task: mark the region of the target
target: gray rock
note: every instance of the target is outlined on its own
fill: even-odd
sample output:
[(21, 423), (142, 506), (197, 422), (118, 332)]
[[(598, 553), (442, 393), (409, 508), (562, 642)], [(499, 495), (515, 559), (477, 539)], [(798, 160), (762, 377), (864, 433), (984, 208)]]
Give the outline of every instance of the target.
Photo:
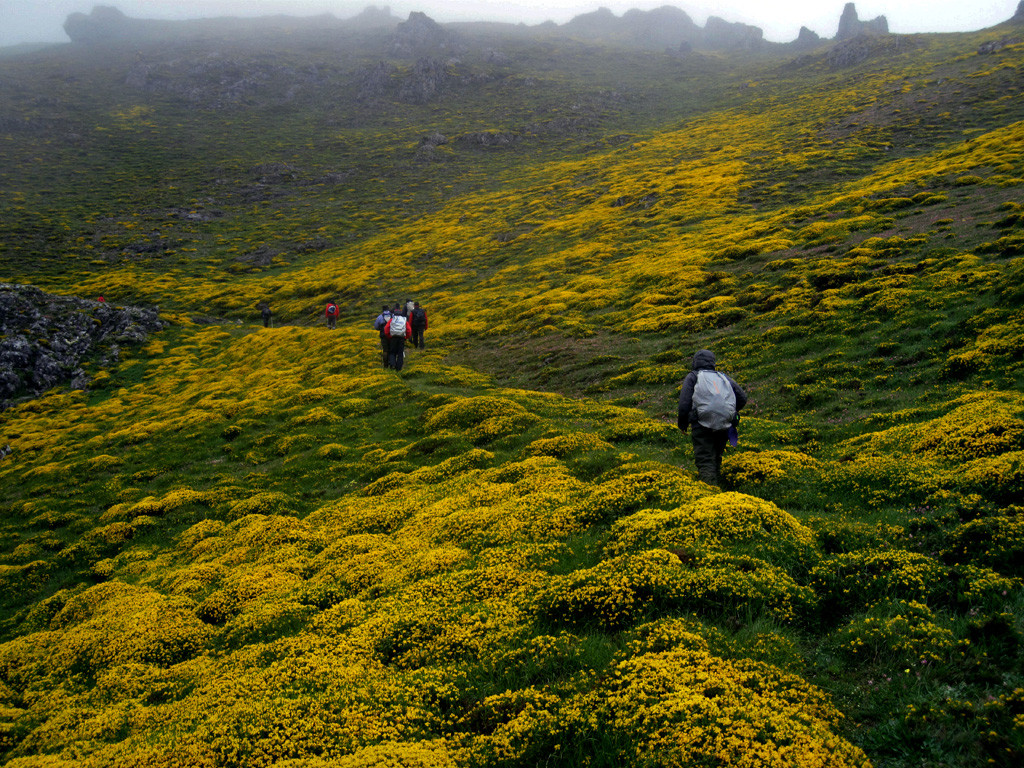
[(114, 307), (107, 303), (74, 297), (49, 294), (31, 286), (0, 283), (0, 410), (9, 406), (13, 399), (37, 396), (58, 385), (69, 384), (78, 389), (88, 384), (88, 377), (81, 366), (86, 361), (106, 360), (108, 364), (116, 363), (120, 353), (119, 345), (138, 344), (163, 327), (157, 310), (137, 307)]
[(836, 40), (840, 41), (852, 39), (862, 35), (888, 35), (888, 24), (885, 16), (879, 16), (869, 21), (860, 21), (854, 3), (849, 1), (845, 6), (839, 22)]
[(411, 12), (407, 21), (398, 24), (391, 42), (391, 55), (406, 57), (421, 57), (445, 51), (451, 51), (455, 45), (457, 37), (422, 12)]
[(822, 43), (821, 37), (816, 33), (805, 26), (802, 26), (796, 39), (792, 45), (799, 50), (806, 50), (814, 48)]
[(705, 45), (710, 48), (721, 50), (756, 50), (764, 44), (763, 32), (759, 27), (738, 23), (732, 23), (718, 17), (713, 16), (708, 18), (704, 31)]

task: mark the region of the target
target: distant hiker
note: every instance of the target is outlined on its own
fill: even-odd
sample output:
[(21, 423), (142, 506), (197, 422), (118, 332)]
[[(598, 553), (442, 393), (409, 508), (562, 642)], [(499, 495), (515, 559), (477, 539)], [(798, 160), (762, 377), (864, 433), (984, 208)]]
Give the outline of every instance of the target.
[(379, 331), (382, 350), (384, 368), (389, 368), (389, 341), (385, 333), (385, 329), (392, 315), (387, 305), (384, 305), (380, 314), (374, 321), (374, 329)]
[(268, 328), (271, 326), (272, 314), (269, 304), (263, 302), (260, 306), (262, 319), (264, 328)]
[(406, 317), (397, 310), (392, 315), (385, 327), (385, 334), (389, 341), (388, 366), (397, 371), (402, 369), (404, 362), (406, 340), (411, 337), (411, 326)]
[(420, 306), (419, 302), (414, 302), (414, 307), (409, 317), (412, 330), (411, 340), (413, 347), (424, 349), (424, 332), (428, 327), (428, 321), (426, 311)]
[(97, 299), (97, 302), (101, 303), (105, 303), (106, 301), (104, 297), (105, 296), (100, 295)]
[(680, 394), (678, 417), (678, 427), (685, 433), (690, 427), (695, 462), (699, 479), (712, 485), (719, 486), (722, 456), (730, 436), (730, 431), (738, 421), (738, 412), (747, 403), (747, 394), (732, 378), (715, 370), (716, 358), (711, 350), (699, 350), (693, 357), (692, 370), (684, 379)]
[(326, 304), (325, 313), (328, 329), (335, 329), (339, 311), (336, 303), (332, 299)]
[(411, 315), (415, 307), (415, 303), (412, 299), (407, 299), (404, 306), (404, 312), (407, 318), (411, 318)]

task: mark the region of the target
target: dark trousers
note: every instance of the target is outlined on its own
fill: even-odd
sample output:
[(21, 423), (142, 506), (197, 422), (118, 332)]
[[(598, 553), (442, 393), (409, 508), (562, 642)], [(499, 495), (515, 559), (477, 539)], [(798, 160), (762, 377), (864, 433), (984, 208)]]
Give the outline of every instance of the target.
[(399, 371), (403, 368), (404, 361), (405, 337), (398, 337), (389, 339), (388, 367)]
[(383, 368), (390, 368), (389, 357), (389, 340), (382, 332), (380, 337), (382, 352)]
[(414, 324), (412, 327), (412, 335), (411, 342), (413, 346), (420, 349), (424, 348), (424, 342), (423, 335), (425, 330), (425, 326), (418, 326)]
[(327, 316), (327, 327), (330, 329), (336, 329), (336, 317), (332, 316)]
[(720, 476), (722, 457), (728, 441), (728, 430), (711, 430), (698, 423), (691, 423), (691, 435), (693, 447), (694, 459), (699, 479), (711, 485), (720, 486)]

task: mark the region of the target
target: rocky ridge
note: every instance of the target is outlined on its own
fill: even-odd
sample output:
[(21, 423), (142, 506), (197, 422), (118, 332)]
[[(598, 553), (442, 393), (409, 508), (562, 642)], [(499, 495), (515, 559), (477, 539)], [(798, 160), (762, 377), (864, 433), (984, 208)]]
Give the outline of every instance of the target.
[[(113, 6), (96, 6), (91, 14), (75, 13), (66, 18), (64, 28), (72, 42), (91, 45), (116, 42), (142, 42), (148, 40), (217, 37), (239, 31), (255, 35), (283, 35), (306, 31), (328, 36), (352, 32), (378, 31), (388, 35), (385, 48), (391, 56), (417, 59), (443, 50), (450, 54), (460, 41), (452, 30), (461, 26), (439, 24), (421, 12), (413, 11), (404, 22), (391, 15), (390, 8), (371, 6), (355, 17), (343, 20), (328, 14), (309, 18), (285, 16), (265, 17), (258, 19), (214, 19), (179, 21), (161, 21), (131, 18)], [(506, 28), (520, 34), (531, 29), (546, 34), (554, 33), (583, 40), (603, 40), (647, 50), (679, 50), (753, 51), (787, 45), (799, 49), (818, 42), (817, 34), (802, 29), (799, 37), (788, 45), (765, 41), (762, 28), (711, 16), (704, 27), (697, 25), (686, 12), (674, 6), (665, 5), (648, 11), (631, 9), (619, 17), (606, 7), (578, 15), (562, 25), (549, 22), (532, 27), (495, 23), (493, 28)], [(888, 33), (888, 23), (883, 15), (869, 21), (860, 21), (853, 3), (847, 3), (840, 20), (836, 41), (864, 35), (883, 35)]]
[(164, 327), (156, 308), (114, 306), (105, 302), (50, 294), (32, 286), (0, 283), (0, 410), (6, 409), (17, 398), (37, 396), (58, 385), (68, 384), (75, 389), (85, 389), (91, 380), (82, 365), (95, 360), (103, 367), (118, 363), (121, 346), (141, 343), (152, 333)]

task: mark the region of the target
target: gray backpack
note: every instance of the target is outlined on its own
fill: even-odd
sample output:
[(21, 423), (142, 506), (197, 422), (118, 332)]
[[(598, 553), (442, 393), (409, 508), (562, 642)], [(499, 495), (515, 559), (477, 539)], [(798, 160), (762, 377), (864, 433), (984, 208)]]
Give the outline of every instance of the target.
[(404, 337), (406, 334), (406, 318), (401, 315), (393, 315), (390, 320), (389, 337), (394, 338)]
[(697, 379), (693, 394), (692, 405), (696, 412), (698, 422), (704, 427), (714, 430), (727, 430), (732, 424), (736, 415), (736, 398), (728, 377), (719, 372), (710, 370), (699, 370), (697, 374)]

